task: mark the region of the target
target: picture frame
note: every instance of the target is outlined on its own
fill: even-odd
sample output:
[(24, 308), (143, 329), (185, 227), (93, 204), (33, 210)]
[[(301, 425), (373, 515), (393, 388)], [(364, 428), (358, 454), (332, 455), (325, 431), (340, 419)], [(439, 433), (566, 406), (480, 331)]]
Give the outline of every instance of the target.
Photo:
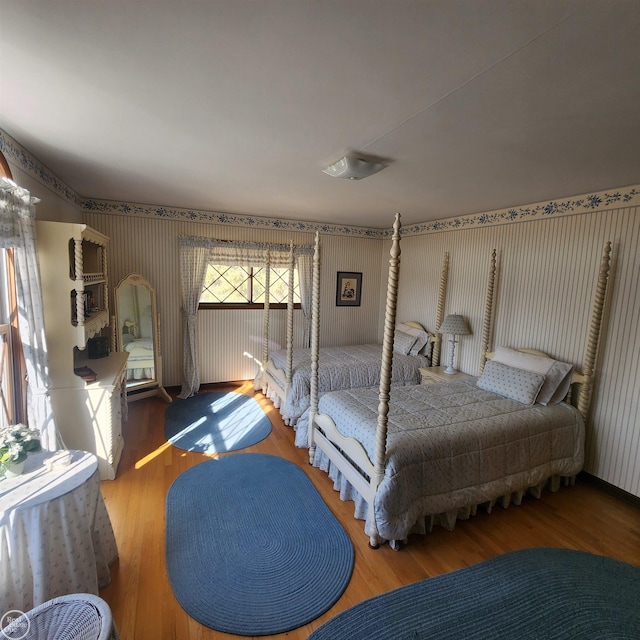
[(362, 272), (341, 272), (337, 272), (336, 297), (336, 306), (360, 306), (361, 300)]

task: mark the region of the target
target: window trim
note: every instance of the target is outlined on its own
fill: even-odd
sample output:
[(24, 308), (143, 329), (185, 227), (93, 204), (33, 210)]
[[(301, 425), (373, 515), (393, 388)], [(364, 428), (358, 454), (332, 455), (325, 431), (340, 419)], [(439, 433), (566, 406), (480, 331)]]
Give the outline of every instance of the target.
[[(199, 303), (198, 308), (200, 310), (264, 310), (264, 303)], [(287, 303), (269, 303), (269, 309), (274, 310), (283, 309), (287, 309), (288, 307)], [(302, 309), (301, 303), (294, 303), (294, 310)]]

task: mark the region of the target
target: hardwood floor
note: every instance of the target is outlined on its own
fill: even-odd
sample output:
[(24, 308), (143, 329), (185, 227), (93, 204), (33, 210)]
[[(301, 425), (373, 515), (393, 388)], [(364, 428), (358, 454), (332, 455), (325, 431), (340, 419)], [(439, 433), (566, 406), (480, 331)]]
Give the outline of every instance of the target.
[[(608, 556), (640, 566), (640, 509), (635, 505), (611, 495), (589, 481), (579, 478), (574, 487), (562, 488), (556, 493), (544, 492), (542, 499), (526, 498), (521, 506), (504, 509), (496, 506), (490, 515), (481, 511), (468, 521), (459, 521), (453, 533), (438, 527), (428, 536), (412, 536), (407, 546), (397, 553), (386, 545), (375, 551), (369, 549), (362, 522), (353, 518), (353, 504), (341, 502), (327, 475), (307, 464), (307, 451), (294, 448), (292, 429), (283, 425), (278, 412), (260, 393), (257, 398), (270, 417), (273, 427), (272, 433), (259, 444), (243, 451), (276, 455), (298, 464), (307, 474), (351, 538), (355, 551), (355, 564), (352, 578), (344, 594), (328, 612), (310, 624), (274, 638), (302, 639), (323, 622), (367, 597), (422, 579), (458, 569), (509, 551), (538, 546), (578, 549)], [(184, 612), (174, 597), (166, 574), (164, 554), (165, 516), (165, 498), (170, 485), (179, 474), (204, 459), (204, 455), (178, 450), (164, 440), (164, 415), (167, 405), (159, 398), (154, 397), (129, 403), (129, 417), (124, 426), (125, 449), (116, 480), (102, 482), (102, 490), (118, 543), (120, 558), (112, 567), (112, 582), (99, 593), (109, 604), (123, 640), (216, 639), (239, 637), (214, 631), (197, 623)], [(233, 389), (253, 396), (252, 383), (203, 386), (202, 391)]]

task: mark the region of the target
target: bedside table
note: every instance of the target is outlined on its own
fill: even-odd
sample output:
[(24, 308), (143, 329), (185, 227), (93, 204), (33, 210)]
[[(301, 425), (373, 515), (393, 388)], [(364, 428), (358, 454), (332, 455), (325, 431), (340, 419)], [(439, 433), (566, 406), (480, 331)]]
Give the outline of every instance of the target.
[(455, 374), (448, 374), (444, 373), (447, 367), (443, 366), (435, 367), (421, 368), (419, 369), (421, 376), (421, 384), (433, 384), (448, 381), (452, 381), (469, 380), (473, 379), (473, 376), (460, 372), (456, 372)]

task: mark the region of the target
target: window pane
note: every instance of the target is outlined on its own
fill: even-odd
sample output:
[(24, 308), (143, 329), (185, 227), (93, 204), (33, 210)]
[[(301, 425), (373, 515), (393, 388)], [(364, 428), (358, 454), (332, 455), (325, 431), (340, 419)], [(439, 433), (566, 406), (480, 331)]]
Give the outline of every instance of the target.
[[(255, 303), (264, 304), (265, 288), (265, 269), (234, 266), (216, 265), (208, 265), (203, 289), (200, 299), (200, 303), (231, 303), (240, 304)], [(270, 275), (270, 304), (281, 303), (286, 304), (288, 300), (288, 287), (289, 269), (285, 268), (272, 269)], [(298, 274), (294, 269), (294, 303), (300, 304)]]
[[(285, 268), (272, 268), (270, 271), (270, 303), (281, 303), (286, 304), (288, 300), (289, 274), (289, 269)], [(260, 303), (264, 303), (265, 281), (265, 269), (261, 268), (259, 269), (254, 269), (254, 301)], [(300, 303), (298, 276), (297, 270), (294, 270), (294, 303)]]
[(222, 265), (208, 265), (205, 281), (202, 294), (200, 298), (200, 302), (220, 303), (249, 303), (249, 280), (250, 274), (246, 268)]

